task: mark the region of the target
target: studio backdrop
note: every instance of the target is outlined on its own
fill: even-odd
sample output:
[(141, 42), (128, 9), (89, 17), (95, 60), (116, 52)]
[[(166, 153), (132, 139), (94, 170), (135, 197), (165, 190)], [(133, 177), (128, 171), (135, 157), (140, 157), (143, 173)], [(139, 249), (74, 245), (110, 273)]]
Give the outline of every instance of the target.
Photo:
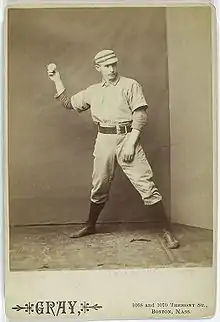
[[(114, 48), (120, 60), (119, 68), (122, 75), (136, 79), (141, 83), (149, 106), (149, 122), (142, 136), (142, 141), (155, 174), (155, 180), (163, 195), (168, 209), (170, 200), (168, 85), (165, 8), (109, 8), (67, 9), (41, 9), (11, 10), (9, 16), (9, 169), (10, 205), (10, 221), (11, 225), (20, 224), (80, 222), (86, 219), (89, 202), (93, 156), (92, 155), (96, 129), (92, 122), (89, 111), (79, 115), (74, 112), (63, 109), (53, 97), (55, 93), (54, 86), (47, 76), (46, 65), (50, 62), (56, 62), (68, 91), (71, 95), (100, 80), (92, 61), (95, 54), (104, 48)], [(112, 186), (110, 200), (100, 219), (104, 221), (124, 222), (131, 221), (147, 221), (148, 217), (139, 195), (120, 171), (117, 171), (115, 180)]]
[[(204, 26), (204, 20), (209, 19), (210, 13), (207, 9), (196, 10), (197, 18), (189, 9), (179, 12), (179, 19), (171, 7), (168, 12), (166, 8), (148, 7), (144, 8), (107, 8), (11, 9), (9, 13), (8, 26), (8, 94), (9, 192), (9, 215), (11, 225), (80, 223), (87, 218), (91, 185), (91, 179), (93, 158), (92, 154), (97, 129), (92, 122), (89, 111), (80, 114), (63, 109), (54, 98), (55, 93), (54, 84), (47, 78), (46, 65), (51, 62), (56, 63), (68, 93), (72, 95), (92, 84), (100, 81), (99, 75), (94, 69), (92, 59), (97, 52), (103, 49), (114, 49), (120, 59), (119, 68), (121, 74), (137, 80), (142, 86), (148, 105), (148, 123), (141, 137), (142, 143), (154, 173), (154, 180), (164, 198), (166, 209), (173, 221), (212, 229), (212, 167), (212, 134), (210, 93), (211, 89), (209, 79), (202, 79), (210, 70), (211, 49), (206, 46), (210, 41), (210, 30), (201, 30), (197, 22)], [(123, 173), (118, 168), (112, 187), (109, 201), (100, 218), (101, 222), (125, 222), (154, 221), (149, 216), (138, 194)], [(203, 137), (204, 125), (206, 130), (205, 150), (199, 149), (198, 157), (195, 152), (196, 142), (193, 138), (195, 132)], [(188, 94), (187, 89), (195, 88), (195, 82), (203, 82), (201, 101), (196, 101), (198, 95)], [(201, 68), (198, 79), (194, 66), (196, 60)], [(195, 207), (193, 200), (197, 203), (202, 197), (206, 199), (200, 207)], [(202, 212), (197, 216), (192, 220), (195, 210)], [(186, 159), (192, 153), (191, 166)], [(205, 31), (204, 39), (197, 36)], [(194, 45), (194, 54), (189, 50)], [(199, 112), (205, 101), (206, 106)], [(186, 20), (190, 28), (185, 28)], [(183, 51), (187, 51), (187, 59)], [(199, 60), (196, 53), (200, 54)], [(187, 43), (184, 39), (190, 39)]]

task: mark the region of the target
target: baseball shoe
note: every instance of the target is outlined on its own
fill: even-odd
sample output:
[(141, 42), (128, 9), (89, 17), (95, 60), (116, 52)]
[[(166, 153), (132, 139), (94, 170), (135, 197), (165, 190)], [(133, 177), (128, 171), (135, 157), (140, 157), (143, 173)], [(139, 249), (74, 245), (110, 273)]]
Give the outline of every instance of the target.
[(180, 246), (178, 241), (170, 231), (165, 230), (163, 231), (164, 235), (163, 233), (163, 238), (165, 242), (166, 247), (170, 249), (176, 249), (180, 247), (178, 246)]
[(72, 235), (71, 233), (69, 237), (72, 238), (78, 238), (82, 237), (96, 233), (96, 231), (95, 227), (91, 226), (85, 226), (83, 227), (79, 230), (75, 232), (72, 233)]

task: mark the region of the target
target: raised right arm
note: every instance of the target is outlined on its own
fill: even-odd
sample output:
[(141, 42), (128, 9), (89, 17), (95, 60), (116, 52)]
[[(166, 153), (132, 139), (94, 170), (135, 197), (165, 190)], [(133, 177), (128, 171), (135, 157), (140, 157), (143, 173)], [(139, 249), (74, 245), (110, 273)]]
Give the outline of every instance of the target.
[(53, 81), (56, 89), (56, 93), (55, 98), (60, 101), (63, 107), (67, 109), (73, 109), (79, 112), (85, 111), (86, 110), (90, 108), (90, 106), (88, 102), (88, 97), (86, 90), (80, 92), (70, 97), (67, 95), (66, 90), (63, 83), (61, 79), (60, 73), (57, 71), (56, 66), (55, 64), (51, 64), (47, 66), (48, 77)]

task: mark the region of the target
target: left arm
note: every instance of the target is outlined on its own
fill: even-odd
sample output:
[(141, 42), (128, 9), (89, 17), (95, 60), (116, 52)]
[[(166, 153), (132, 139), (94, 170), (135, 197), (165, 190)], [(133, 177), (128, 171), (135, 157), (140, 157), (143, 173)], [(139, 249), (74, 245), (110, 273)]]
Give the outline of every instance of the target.
[(147, 121), (147, 106), (143, 106), (138, 108), (133, 112), (133, 114), (132, 131), (130, 132), (126, 143), (124, 149), (124, 153), (123, 160), (126, 162), (132, 162), (134, 158), (135, 153), (135, 149), (140, 137), (143, 127), (146, 125)]

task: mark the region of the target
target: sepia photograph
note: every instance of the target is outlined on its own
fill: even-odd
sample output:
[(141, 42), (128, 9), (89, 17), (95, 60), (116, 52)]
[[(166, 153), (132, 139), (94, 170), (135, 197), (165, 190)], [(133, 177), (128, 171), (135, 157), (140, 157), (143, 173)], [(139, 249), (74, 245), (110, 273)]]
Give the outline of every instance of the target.
[(165, 269), (206, 268), (215, 268), (215, 238), (216, 220), (215, 197), (215, 132), (214, 67), (213, 8), (209, 6), (89, 6), (70, 7), (8, 7), (7, 14), (7, 101), (5, 114), (7, 118), (7, 165), (8, 195), (7, 200), (8, 268), (10, 272), (19, 273), (68, 271), (74, 273), (88, 271), (100, 274), (105, 271)]

